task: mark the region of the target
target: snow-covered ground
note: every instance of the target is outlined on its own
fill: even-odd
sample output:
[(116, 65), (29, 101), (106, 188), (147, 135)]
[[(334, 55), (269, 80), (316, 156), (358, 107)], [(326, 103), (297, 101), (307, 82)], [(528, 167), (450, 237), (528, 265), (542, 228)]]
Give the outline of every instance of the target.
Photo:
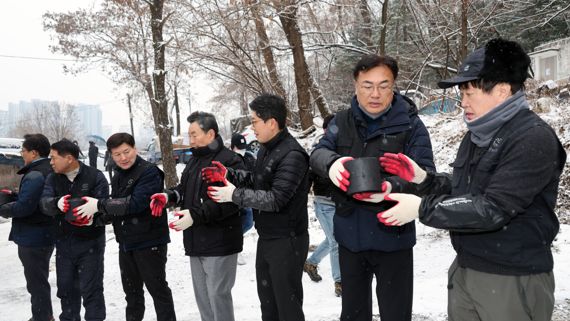
[[(418, 242), (414, 251), (415, 260), (414, 265), (415, 274), (414, 303), (413, 310), (415, 320), (446, 321), (447, 269), (455, 254), (446, 234), (418, 224)], [(22, 321), (30, 318), (29, 296), (26, 290), (22, 267), (18, 259), (16, 246), (6, 240), (10, 226), (9, 222), (0, 223), (0, 235), (4, 236), (0, 244), (0, 286), (1, 290), (0, 309), (0, 321)], [(172, 242), (169, 246), (167, 269), (167, 277), (175, 299), (175, 304), (178, 320), (182, 321), (199, 320), (199, 314), (194, 298), (188, 257), (184, 256), (181, 233), (171, 232)], [(243, 253), (247, 264), (238, 266), (237, 278), (233, 293), (236, 320), (251, 321), (261, 320), (255, 280), (255, 269), (254, 265), (257, 234), (252, 230), (245, 235)], [(323, 280), (318, 283), (312, 282), (305, 273), (303, 277), (304, 293), (304, 310), (307, 321), (323, 321), (338, 320), (341, 308), (341, 299), (334, 295), (329, 261), (326, 257), (319, 266)], [(105, 259), (105, 295), (107, 310), (107, 320), (124, 320), (124, 294), (122, 290), (118, 262), (118, 248), (110, 226), (107, 231), (107, 245)], [(554, 246), (555, 250), (556, 302), (561, 304), (570, 299), (570, 280), (567, 276), (570, 263), (570, 226), (564, 224)], [(59, 314), (61, 309), (56, 293), (55, 260), (53, 256), (50, 271), (50, 282), (52, 286), (52, 301), (55, 314)], [(325, 237), (313, 215), (310, 224), (311, 244), (317, 244)], [(147, 295), (145, 320), (156, 320), (151, 297)], [(379, 311), (375, 308), (375, 315)]]
[[(446, 232), (435, 230), (418, 224), (418, 241), (414, 251), (414, 320), (425, 320), (446, 321), (447, 289), (447, 268), (455, 256)], [(22, 267), (18, 259), (16, 246), (7, 240), (11, 222), (0, 217), (0, 321), (13, 321), (26, 320), (30, 317), (29, 296), (26, 290)], [(171, 231), (167, 268), (167, 279), (173, 292), (178, 321), (199, 320), (199, 314), (194, 298), (188, 258), (184, 254), (181, 233)], [(252, 230), (245, 235), (243, 253), (247, 264), (238, 266), (236, 283), (233, 292), (236, 320), (252, 321), (261, 319), (256, 287), (254, 262), (257, 238), (256, 231)], [(319, 264), (319, 271), (324, 280), (318, 283), (311, 282), (307, 275), (303, 275), (304, 295), (304, 309), (307, 321), (323, 321), (338, 320), (341, 308), (341, 298), (335, 298), (328, 257)], [(438, 171), (448, 171), (448, 164), (453, 160), (457, 146), (465, 128), (459, 116), (423, 116), (432, 138)], [(554, 320), (570, 320), (570, 312), (570, 225), (563, 224), (554, 244), (556, 289), (555, 294), (557, 309)], [(105, 295), (107, 310), (107, 320), (124, 320), (124, 295), (122, 290), (118, 265), (118, 247), (110, 226), (107, 230), (107, 246), (105, 258)], [(552, 110), (542, 116), (550, 122), (561, 137), (565, 146), (570, 146), (570, 108), (566, 105)], [(317, 244), (325, 237), (313, 212), (312, 201), (309, 201), (310, 231), (311, 244)], [(61, 311), (59, 301), (56, 296), (54, 261), (52, 257), (50, 278), (54, 311), (56, 315)], [(156, 320), (151, 298), (147, 295), (147, 310), (145, 320)], [(568, 181), (560, 189), (559, 199), (568, 200)], [(308, 149), (317, 133), (300, 141)], [(570, 214), (566, 205), (558, 214), (566, 218)], [(568, 162), (564, 176), (568, 180)], [(379, 313), (375, 306), (374, 314)]]

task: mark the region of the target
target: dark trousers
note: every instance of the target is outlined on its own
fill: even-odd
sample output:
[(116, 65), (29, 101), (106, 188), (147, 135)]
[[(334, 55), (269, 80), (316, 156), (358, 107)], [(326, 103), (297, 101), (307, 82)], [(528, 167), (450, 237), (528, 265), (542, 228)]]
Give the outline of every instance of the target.
[(145, 309), (145, 303), (143, 285), (144, 284), (152, 297), (158, 321), (175, 321), (176, 319), (172, 294), (167, 282), (166, 277), (165, 267), (167, 260), (167, 245), (163, 245), (154, 247), (126, 252), (122, 250), (119, 251), (119, 263), (123, 288), (126, 295), (127, 306), (126, 309), (126, 321), (139, 321), (143, 320)]
[(56, 256), (57, 294), (61, 301), (61, 308), (60, 321), (80, 321), (81, 299), (85, 310), (84, 321), (100, 321), (105, 320), (106, 314), (105, 303), (103, 291), (104, 258), (105, 246), (105, 236), (103, 235), (95, 239), (85, 239), (74, 237), (68, 237), (58, 240), (56, 244)]
[(303, 270), (303, 265), (306, 259), (308, 251), (309, 239), (308, 234), (288, 238), (272, 239), (259, 239), (257, 244), (256, 267), (257, 290), (261, 305), (262, 321), (301, 321), (305, 320), (302, 308), (303, 298), (302, 278)]
[(366, 251), (354, 253), (339, 244), (339, 259), (342, 282), (342, 309), (340, 321), (350, 320), (367, 321), (372, 320), (372, 290), (371, 286), (373, 275), (376, 276), (376, 292), (380, 313), (380, 320), (385, 321), (410, 321), (412, 313), (413, 291), (413, 250), (409, 249), (394, 252)]
[(97, 168), (97, 159), (96, 157), (94, 158), (89, 157), (89, 166), (92, 167)]
[(51, 300), (51, 288), (48, 281), (49, 271), (49, 262), (55, 247), (53, 245), (44, 247), (30, 247), (18, 246), (18, 256), (23, 266), (27, 289), (31, 296), (31, 308), (34, 321), (48, 321), (53, 315)]

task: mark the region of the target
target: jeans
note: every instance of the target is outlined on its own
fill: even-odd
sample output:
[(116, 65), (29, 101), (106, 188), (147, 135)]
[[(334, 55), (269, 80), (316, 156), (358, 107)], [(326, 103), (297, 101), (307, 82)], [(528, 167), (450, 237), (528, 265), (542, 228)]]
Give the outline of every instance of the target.
[(335, 205), (323, 202), (315, 198), (314, 204), (316, 216), (320, 223), (325, 234), (325, 238), (307, 260), (308, 263), (316, 265), (328, 254), (330, 255), (332, 277), (335, 282), (341, 282), (341, 278), (339, 264), (338, 244), (335, 239), (334, 236), (333, 217), (335, 213)]
[(248, 230), (252, 228), (254, 224), (253, 221), (253, 212), (251, 208), (243, 208), (239, 210), (241, 211), (240, 212), (242, 224), (242, 233), (245, 234)]

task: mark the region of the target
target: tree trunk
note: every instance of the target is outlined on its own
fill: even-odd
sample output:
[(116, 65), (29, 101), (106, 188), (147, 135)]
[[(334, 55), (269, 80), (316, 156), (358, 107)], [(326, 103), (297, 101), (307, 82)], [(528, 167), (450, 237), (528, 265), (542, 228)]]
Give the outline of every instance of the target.
[(309, 87), (310, 89), (309, 72), (304, 54), (302, 38), (298, 24), (296, 15), (297, 9), (296, 5), (292, 5), (288, 0), (287, 4), (283, 5), (284, 1), (274, 0), (275, 5), (279, 11), (279, 17), (288, 42), (291, 47), (293, 56), (295, 80), (296, 84), (299, 113), (301, 124), (303, 130), (307, 129), (313, 125), (313, 117), (311, 112)]
[(174, 90), (174, 100), (173, 104), (174, 104), (176, 116), (176, 135), (179, 136), (180, 136), (181, 132), (180, 123), (180, 110), (178, 96), (177, 89), (177, 85), (175, 85)]
[[(269, 38), (267, 34), (266, 28), (260, 15), (259, 10), (260, 2), (256, 2), (251, 8), (251, 12), (255, 23), (256, 29), (257, 34), (260, 40), (259, 42), (259, 46), (262, 52), (264, 60), (268, 70), (272, 89), (279, 95), (284, 98), (288, 106), (288, 101), (285, 89), (281, 81), (280, 81), (273, 53), (270, 47), (270, 43)], [(251, 0), (246, 1), (251, 5), (253, 1)]]
[(459, 53), (458, 62), (458, 66), (467, 56), (468, 51), (467, 40), (468, 19), (467, 14), (468, 14), (469, 0), (462, 0), (461, 7), (461, 36)]
[[(319, 86), (310, 73), (309, 74), (309, 81), (310, 85), (309, 89), (315, 103), (316, 104), (320, 114), (324, 118), (330, 115), (330, 109), (322, 91), (321, 91)], [(308, 71), (308, 66), (305, 66), (307, 69)]]
[(165, 79), (166, 73), (165, 68), (165, 47), (163, 37), (163, 10), (164, 0), (153, 0), (149, 3), (151, 14), (151, 25), (154, 54), (154, 70), (152, 76), (152, 81), (154, 96), (150, 96), (155, 126), (155, 131), (159, 139), (162, 158), (163, 168), (165, 175), (165, 184), (167, 188), (174, 187), (178, 182), (175, 163), (173, 156), (172, 141), (172, 129), (169, 125), (165, 85)]
[(359, 6), (359, 10), (362, 18), (362, 40), (365, 44), (368, 50), (372, 47), (372, 20), (370, 10), (368, 5), (367, 0), (360, 0)]
[(386, 41), (386, 36), (388, 20), (388, 5), (389, 1), (388, 0), (384, 0), (382, 7), (382, 28), (380, 36), (379, 51), (380, 55), (385, 55), (386, 53), (385, 49)]

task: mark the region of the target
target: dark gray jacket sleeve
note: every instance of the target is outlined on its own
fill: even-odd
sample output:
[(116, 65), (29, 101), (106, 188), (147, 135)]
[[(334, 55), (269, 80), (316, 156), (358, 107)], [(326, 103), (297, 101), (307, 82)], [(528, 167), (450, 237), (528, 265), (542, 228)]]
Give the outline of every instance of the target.
[(284, 157), (276, 168), (271, 185), (270, 190), (256, 190), (249, 188), (236, 188), (232, 197), (232, 201), (242, 207), (249, 207), (268, 212), (278, 212), (288, 204), (302, 182), (304, 177), (308, 170), (308, 163), (305, 155), (297, 151), (292, 151)]

